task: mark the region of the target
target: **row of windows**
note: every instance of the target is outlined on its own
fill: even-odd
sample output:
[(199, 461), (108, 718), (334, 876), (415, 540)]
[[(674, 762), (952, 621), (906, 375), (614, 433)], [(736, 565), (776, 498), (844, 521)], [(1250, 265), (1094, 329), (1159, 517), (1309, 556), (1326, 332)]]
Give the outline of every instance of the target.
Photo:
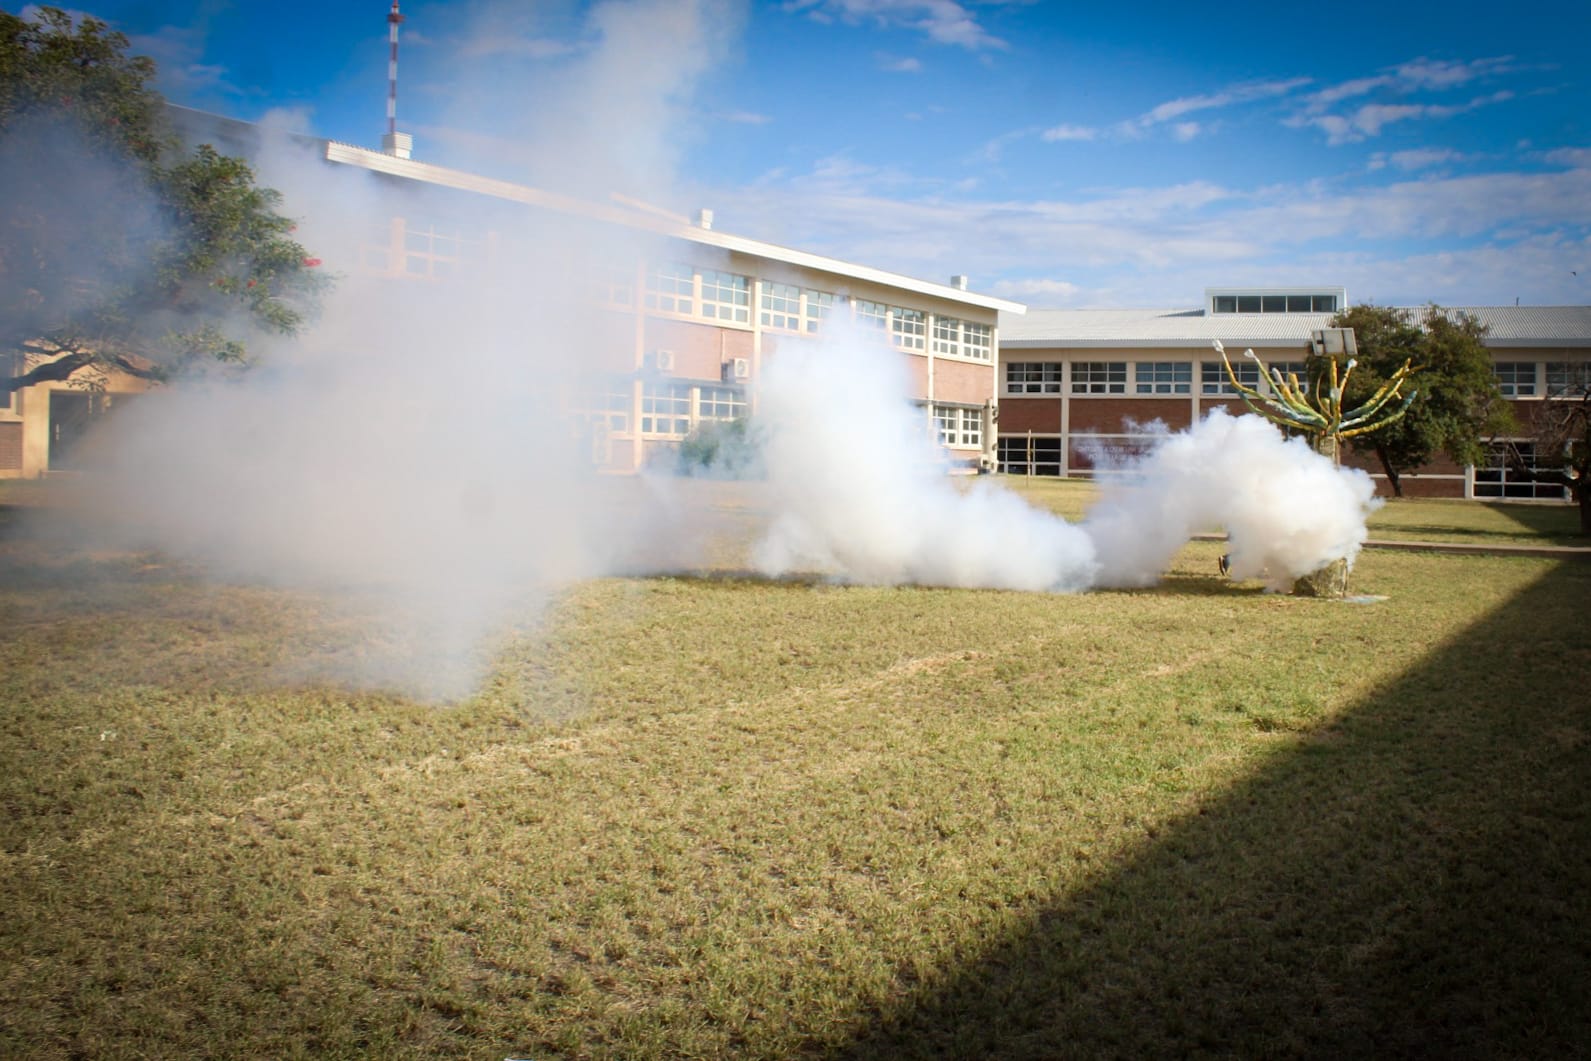
[[(1532, 470), (1538, 466), (1534, 443), (1525, 440), (1505, 445), (1496, 443), (1488, 448), (1485, 463), (1474, 468), (1473, 495), (1478, 498), (1565, 499), (1565, 488), (1560, 484), (1536, 482), (1520, 469), (1520, 465)], [(1517, 457), (1519, 464), (1514, 464), (1513, 457)]]
[[(1005, 376), (1005, 393), (1013, 395), (1070, 393), (1077, 395), (1127, 395), (1130, 364), (1132, 393), (1138, 395), (1192, 395), (1194, 362), (1112, 362), (1007, 362)], [(1213, 396), (1234, 396), (1238, 393), (1232, 385), (1222, 362), (1199, 362), (1199, 394)], [(1261, 377), (1258, 365), (1247, 359), (1232, 365), (1240, 383), (1247, 387), (1259, 389)], [(1300, 387), (1307, 390), (1303, 362), (1280, 362), (1269, 366), (1287, 380), (1290, 375), (1298, 378)], [(1066, 374), (1069, 365), (1070, 379)]]
[[(739, 323), (749, 323), (752, 279), (746, 276), (697, 268), (683, 263), (661, 263), (648, 270), (644, 307), (659, 312)], [(764, 328), (801, 334), (816, 334), (842, 298), (831, 292), (766, 281), (760, 294), (759, 321)], [(857, 298), (851, 303), (856, 320), (889, 335), (894, 347), (911, 353), (928, 350), (929, 314), (921, 310)], [(933, 318), (933, 353), (988, 361), (993, 360), (993, 327), (949, 317)], [(627, 306), (628, 299), (610, 291), (608, 302)]]
[(384, 273), (398, 271), (410, 276), (442, 279), (451, 277), (466, 260), (479, 259), (482, 241), (466, 239), (460, 230), (419, 222), (410, 222), (402, 227), (402, 244), (396, 247), (396, 231), (392, 225), (383, 225), (363, 247), (363, 263), (365, 268)]
[(647, 310), (740, 323), (750, 323), (750, 280), (745, 276), (705, 269), (698, 270), (687, 264), (665, 262), (654, 264), (646, 274), (644, 304)]
[(1257, 294), (1214, 295), (1212, 308), (1214, 313), (1335, 313), (1339, 310), (1338, 296), (1331, 294)]
[(776, 330), (809, 334), (818, 331), (834, 305), (835, 297), (833, 293), (781, 283), (765, 282), (762, 289), (760, 323), (765, 328)]
[[(643, 383), (639, 424), (642, 434), (682, 437), (703, 422), (738, 420), (746, 415), (747, 403), (744, 391), (737, 387), (704, 385), (670, 381), (652, 381)], [(590, 396), (579, 417), (589, 427), (600, 428), (607, 433), (625, 433), (629, 432), (633, 398), (628, 386), (622, 382)]]
[(1512, 362), (1494, 362), (1492, 367), (1500, 392), (1506, 397), (1527, 397), (1543, 394), (1552, 397), (1583, 394), (1591, 389), (1591, 362), (1550, 362), (1544, 363), (1516, 361)]

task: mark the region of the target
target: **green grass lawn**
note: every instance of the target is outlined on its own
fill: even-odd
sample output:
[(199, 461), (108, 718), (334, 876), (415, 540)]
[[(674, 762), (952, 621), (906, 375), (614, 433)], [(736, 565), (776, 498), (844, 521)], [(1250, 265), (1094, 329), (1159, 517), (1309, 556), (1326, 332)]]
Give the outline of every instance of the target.
[[(0, 528), (0, 910), (0, 1057), (944, 1057), (1388, 1055), (1571, 1056), (1591, 1043), (1591, 640), (1584, 627), (1591, 563), (1369, 551), (1357, 564), (1355, 589), (1387, 599), (1366, 605), (1299, 600), (1214, 578), (1218, 542), (1189, 545), (1157, 589), (1064, 596), (699, 577), (595, 580), (564, 594), (546, 618), (506, 637), (481, 693), (451, 707), (288, 679), (318, 653), (358, 650), (359, 618), (306, 593), (211, 583), (158, 557), (87, 551), (31, 536), (15, 518)], [(1083, 496), (1074, 483), (1031, 488), (1058, 508)], [(1434, 529), (1454, 507), (1411, 504)]]
[[(1580, 534), (1578, 509), (1573, 504), (1553, 502), (1479, 502), (1459, 499), (1389, 499), (1367, 520), (1372, 540), (1407, 540), (1478, 544), (1587, 546), (1588, 540)], [(1029, 500), (1074, 521), (1082, 519), (1097, 496), (1097, 487), (1090, 480), (1040, 477), (1001, 476), (1000, 481)]]

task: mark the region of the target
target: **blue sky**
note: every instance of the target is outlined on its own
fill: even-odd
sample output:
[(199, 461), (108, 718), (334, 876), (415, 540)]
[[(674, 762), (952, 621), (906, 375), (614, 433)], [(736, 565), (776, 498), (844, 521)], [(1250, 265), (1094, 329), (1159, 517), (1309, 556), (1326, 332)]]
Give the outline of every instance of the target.
[[(739, 4), (726, 0), (625, 0), (605, 5), (460, 0), (406, 0), (400, 66), (399, 127), (416, 134), (416, 158), (521, 180), (571, 183), (594, 195), (611, 186), (681, 212), (709, 205), (725, 230), (933, 279), (967, 272), (974, 288), (1042, 306), (1195, 306), (1207, 285), (1345, 284), (1352, 300), (1400, 304), (1584, 304), (1591, 301), (1591, 21), (1584, 3), (1340, 3), (1312, 8), (1244, 2), (1204, 5), (886, 0), (796, 0)], [(376, 147), (385, 124), (387, 2), (235, 3), (216, 0), (108, 0), (76, 7), (112, 22), (161, 65), (161, 87), (175, 102)]]

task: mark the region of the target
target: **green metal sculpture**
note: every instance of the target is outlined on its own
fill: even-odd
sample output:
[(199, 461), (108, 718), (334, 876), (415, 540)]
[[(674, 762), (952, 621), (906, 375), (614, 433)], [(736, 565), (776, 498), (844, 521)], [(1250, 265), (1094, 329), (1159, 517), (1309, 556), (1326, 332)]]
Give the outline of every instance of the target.
[[(1296, 374), (1268, 368), (1250, 348), (1244, 356), (1255, 361), (1270, 384), (1270, 395), (1241, 383), (1219, 339), (1211, 344), (1221, 356), (1229, 381), (1251, 410), (1285, 428), (1307, 436), (1313, 449), (1338, 464), (1342, 440), (1370, 433), (1403, 417), (1419, 392), (1412, 390), (1404, 397), (1400, 390), (1419, 372), (1409, 360), (1370, 395), (1369, 399), (1350, 409), (1343, 408), (1348, 381), (1357, 363), (1352, 329), (1333, 329), (1316, 333), (1310, 349), (1314, 363), (1325, 362), (1314, 374), (1313, 386), (1300, 382)], [(1347, 595), (1348, 563), (1343, 558), (1294, 581), (1294, 595), (1343, 598)], [(1347, 356), (1346, 364), (1339, 373), (1338, 354)], [(1387, 407), (1402, 396), (1401, 403), (1389, 411)]]

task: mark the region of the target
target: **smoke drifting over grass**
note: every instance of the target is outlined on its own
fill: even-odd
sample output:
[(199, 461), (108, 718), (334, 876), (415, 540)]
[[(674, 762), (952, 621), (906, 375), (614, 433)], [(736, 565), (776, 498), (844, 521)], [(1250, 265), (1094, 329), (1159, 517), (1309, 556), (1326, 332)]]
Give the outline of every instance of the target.
[(1366, 537), (1365, 518), (1375, 505), (1373, 483), (1363, 472), (1338, 467), (1260, 418), (1215, 412), (1186, 432), (1164, 433), (1148, 453), (1111, 469), (1101, 498), (1080, 525), (1035, 508), (988, 480), (961, 490), (938, 463), (925, 412), (906, 403), (902, 357), (867, 336), (850, 333), (781, 357), (764, 372), (760, 410), (766, 432), (766, 463), (776, 510), (774, 526), (758, 550), (758, 564), (771, 575), (815, 565), (861, 582), (1059, 591), (1150, 585), (1160, 578), (1175, 552), (1198, 531), (1228, 530), (1234, 578), (1262, 577), (1276, 590), (1338, 558), (1354, 559)]
[(758, 567), (772, 575), (807, 567), (837, 571), (857, 581), (1032, 590), (1078, 590), (1091, 585), (1096, 567), (1092, 542), (1079, 528), (1032, 508), (1015, 495), (982, 480), (963, 493), (949, 476), (922, 411), (906, 402), (906, 360), (871, 337), (837, 328), (822, 342), (782, 351), (766, 365), (759, 393), (759, 414), (765, 430), (765, 463), (776, 509), (774, 525), (756, 552)]
[[(370, 646), (303, 666), (306, 674), (443, 698), (466, 696), (483, 676), (492, 634), (534, 616), (548, 595), (571, 580), (635, 565), (624, 559), (649, 526), (646, 512), (615, 513), (609, 485), (590, 472), (567, 423), (563, 396), (591, 388), (581, 373), (627, 372), (626, 340), (597, 325), (589, 308), (610, 267), (661, 255), (643, 236), (441, 189), (416, 189), (354, 167), (332, 165), (283, 133), (267, 130), (264, 146), (250, 157), (263, 183), (284, 192), (284, 212), (300, 220), (297, 236), (338, 280), (315, 327), (293, 340), (254, 344), (262, 366), (240, 378), (189, 379), (141, 396), (110, 422), (95, 448), (109, 461), (96, 485), (104, 524), (120, 528), (120, 544), (155, 548), (219, 576), (314, 589), (381, 623)], [(610, 188), (668, 203), (679, 113), (688, 111), (692, 89), (737, 24), (732, 3), (646, 0), (595, 5), (576, 46), (558, 62), (563, 92), (551, 92), (543, 61), (504, 53), (491, 65), (492, 101), (518, 100), (558, 142), (531, 157), (511, 149), (485, 170), (531, 182), (541, 176), (600, 200)], [(373, 279), (363, 275), (370, 247), (384, 243), (394, 217), (406, 218), (412, 240), (387, 267), (402, 274), (408, 251), (435, 249), (434, 232), (458, 262), (447, 279)], [(466, 79), (487, 76), (474, 62), (454, 87), (476, 130), (492, 119)], [(510, 119), (491, 132), (513, 136)]]
[[(678, 511), (666, 489), (629, 489), (617, 511), (611, 484), (588, 470), (571, 434), (559, 396), (586, 387), (582, 371), (631, 373), (611, 355), (635, 344), (632, 325), (610, 334), (588, 309), (609, 266), (668, 253), (633, 236), (466, 196), (450, 198), (437, 222), (466, 239), (490, 231), (501, 241), (484, 270), (435, 284), (359, 278), (356, 250), (397, 216), (429, 231), (431, 200), (364, 170), (337, 168), (285, 145), (255, 159), (263, 182), (284, 190), (287, 212), (303, 217), (299, 237), (343, 278), (312, 333), (268, 351), (264, 367), (242, 379), (193, 380), (140, 397), (111, 427), (109, 482), (99, 498), (132, 539), (220, 575), (314, 589), (382, 619), (386, 629), (355, 657), (306, 662), (304, 672), (446, 699), (468, 694), (482, 678), (493, 634), (536, 615), (539, 604), (568, 581), (607, 572), (636, 572), (639, 537), (662, 566), (691, 551), (704, 523)], [(756, 552), (768, 574), (817, 567), (856, 581), (1051, 591), (1151, 583), (1193, 529), (1230, 527), (1236, 575), (1267, 571), (1276, 582), (1358, 549), (1371, 490), (1362, 474), (1338, 471), (1263, 423), (1218, 417), (1163, 441), (1081, 525), (1035, 510), (993, 482), (953, 483), (931, 438), (926, 414), (906, 401), (906, 358), (840, 326), (822, 344), (791, 343), (764, 361), (757, 416), (775, 522)], [(679, 110), (706, 64), (675, 57), (718, 55), (734, 18), (729, 4), (652, 2), (602, 4), (592, 12), (591, 49), (570, 73), (571, 95), (560, 101), (539, 90), (535, 108), (560, 138), (543, 174), (595, 196), (649, 176), (654, 199), (665, 202), (673, 132), (665, 118)]]

